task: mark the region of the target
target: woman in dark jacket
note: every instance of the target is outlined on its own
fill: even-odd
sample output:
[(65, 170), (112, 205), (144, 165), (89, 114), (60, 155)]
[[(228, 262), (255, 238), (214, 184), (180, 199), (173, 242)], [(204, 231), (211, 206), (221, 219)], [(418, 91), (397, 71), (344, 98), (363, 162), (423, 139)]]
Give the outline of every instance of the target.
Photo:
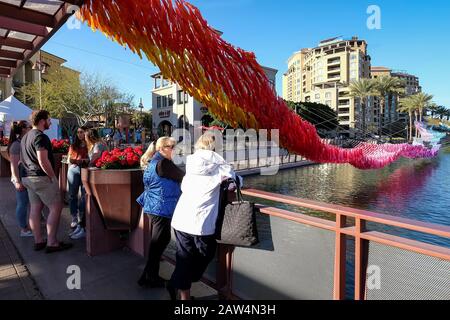
[(145, 214), (148, 214), (150, 222), (151, 236), (147, 263), (143, 273), (138, 282), (139, 286), (156, 287), (165, 287), (165, 280), (159, 276), (159, 269), (161, 256), (169, 243), (171, 238), (171, 222), (172, 216), (181, 193), (180, 184), (185, 173), (172, 162), (172, 154), (176, 143), (175, 139), (167, 137), (161, 137), (157, 142), (153, 142), (141, 159), (141, 166), (146, 169), (143, 176), (144, 186), (144, 193), (136, 200), (143, 208)]

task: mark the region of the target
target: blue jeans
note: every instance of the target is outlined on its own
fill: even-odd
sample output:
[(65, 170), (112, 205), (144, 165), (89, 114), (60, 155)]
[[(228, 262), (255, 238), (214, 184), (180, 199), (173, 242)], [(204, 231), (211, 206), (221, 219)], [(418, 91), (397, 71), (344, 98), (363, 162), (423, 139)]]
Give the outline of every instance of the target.
[(16, 189), (16, 217), (20, 227), (25, 230), (28, 226), (27, 215), (29, 202), (28, 193), (26, 189), (23, 191), (17, 191)]
[[(70, 165), (68, 171), (67, 176), (69, 187), (69, 204), (71, 216), (76, 219), (79, 214), (80, 221), (85, 213), (85, 191), (82, 185), (81, 176), (81, 168), (78, 166)], [(81, 187), (81, 199), (77, 198)]]

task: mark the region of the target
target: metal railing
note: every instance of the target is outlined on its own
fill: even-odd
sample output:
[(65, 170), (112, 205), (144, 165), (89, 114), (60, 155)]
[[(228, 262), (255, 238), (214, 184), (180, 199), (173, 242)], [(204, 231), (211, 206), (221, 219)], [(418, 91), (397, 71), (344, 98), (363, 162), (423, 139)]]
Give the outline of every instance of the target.
[[(328, 261), (329, 266), (319, 265), (308, 266), (310, 274), (312, 268), (331, 275), (333, 283), (328, 286), (325, 281), (321, 285), (325, 291), (317, 298), (322, 299), (332, 298), (338, 300), (345, 299), (349, 247), (348, 240), (354, 238), (354, 299), (363, 300), (368, 297), (366, 284), (368, 261), (380, 253), (373, 250), (374, 245), (381, 246), (386, 249), (381, 258), (385, 261), (396, 261), (408, 256), (407, 267), (416, 268), (412, 274), (413, 278), (397, 279), (399, 285), (414, 286), (413, 282), (425, 282), (424, 287), (412, 292), (413, 297), (419, 298), (425, 290), (432, 298), (450, 299), (450, 248), (409, 239), (402, 236), (396, 236), (383, 231), (371, 231), (366, 228), (367, 223), (374, 223), (385, 226), (404, 229), (444, 238), (450, 238), (450, 227), (428, 223), (362, 210), (251, 189), (245, 189), (242, 194), (279, 204), (288, 205), (320, 211), (334, 216), (334, 221), (307, 215), (265, 205), (258, 205), (262, 215), (274, 219), (271, 224), (284, 222), (282, 230), (286, 231), (289, 226), (299, 226), (303, 235), (312, 235), (308, 230), (323, 230), (328, 237), (328, 247), (335, 254), (327, 260), (323, 257), (317, 260), (311, 260), (305, 264), (315, 261)], [(257, 248), (250, 249), (219, 245), (216, 271), (216, 281), (206, 281), (217, 289), (222, 297), (229, 299), (255, 298), (250, 295), (240, 295), (236, 287), (243, 286), (232, 279), (244, 279), (247, 287), (253, 286), (267, 290), (267, 297), (263, 291), (258, 293), (256, 299), (263, 297), (299, 298), (294, 291), (290, 296), (271, 293), (269, 285), (261, 286), (261, 282), (270, 282), (261, 270), (270, 269), (269, 264), (275, 262), (266, 259), (264, 263), (258, 263), (258, 255), (267, 257), (267, 253), (259, 252)], [(314, 242), (325, 240), (323, 233), (313, 239), (303, 238), (303, 242), (297, 242), (305, 247), (318, 245)], [(297, 263), (299, 259), (310, 259), (302, 253), (300, 257), (284, 261), (277, 261), (280, 270), (286, 267), (285, 262)], [(282, 277), (290, 277), (287, 283), (296, 281), (295, 275), (289, 274), (279, 275), (271, 272), (271, 276), (282, 281)], [(396, 299), (403, 294), (400, 288), (385, 293)], [(308, 249), (306, 251), (313, 255), (326, 251), (321, 242), (316, 251)], [(437, 268), (424, 267), (423, 262), (424, 257), (431, 261)], [(392, 272), (397, 278), (401, 273), (385, 268), (385, 276)], [(389, 256), (391, 249), (400, 250), (400, 256)], [(313, 273), (316, 280), (302, 279), (313, 285), (320, 277)], [(281, 243), (277, 243), (271, 251), (283, 250)], [(439, 274), (428, 279), (432, 269)], [(279, 238), (280, 234), (276, 235), (272, 233), (270, 237)], [(303, 292), (300, 297), (311, 298)], [(432, 288), (427, 287), (428, 283), (434, 283)], [(329, 240), (334, 238), (334, 247)], [(252, 274), (246, 274), (247, 278), (242, 278), (245, 272)], [(326, 293), (331, 286), (333, 292)], [(295, 245), (296, 239), (290, 239)], [(236, 251), (239, 259), (236, 263)], [(436, 286), (441, 288), (433, 291)], [(236, 270), (236, 265), (241, 267)], [(281, 235), (286, 239), (287, 235)], [(246, 262), (247, 266), (242, 267)]]

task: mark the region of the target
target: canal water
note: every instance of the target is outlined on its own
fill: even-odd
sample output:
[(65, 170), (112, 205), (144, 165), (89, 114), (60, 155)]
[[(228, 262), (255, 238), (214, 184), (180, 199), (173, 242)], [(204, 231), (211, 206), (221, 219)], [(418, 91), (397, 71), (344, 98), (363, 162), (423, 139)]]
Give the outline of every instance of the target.
[[(313, 200), (330, 203), (387, 214), (392, 216), (450, 226), (450, 147), (448, 146), (440, 151), (439, 157), (432, 159), (424, 159), (416, 160), (402, 159), (380, 170), (360, 170), (349, 165), (336, 165), (332, 164), (314, 165), (281, 171), (275, 176), (254, 176), (246, 177), (244, 181), (246, 187)], [(385, 232), (428, 243), (450, 247), (450, 239), (442, 238), (392, 227), (387, 227), (376, 224), (368, 224), (368, 229)], [(334, 220), (334, 215), (271, 202), (258, 199), (252, 199), (259, 203), (266, 204), (327, 219)], [(350, 270), (347, 279), (347, 297), (351, 299), (353, 287), (353, 256), (352, 252), (354, 244), (349, 240), (349, 252), (347, 270)]]

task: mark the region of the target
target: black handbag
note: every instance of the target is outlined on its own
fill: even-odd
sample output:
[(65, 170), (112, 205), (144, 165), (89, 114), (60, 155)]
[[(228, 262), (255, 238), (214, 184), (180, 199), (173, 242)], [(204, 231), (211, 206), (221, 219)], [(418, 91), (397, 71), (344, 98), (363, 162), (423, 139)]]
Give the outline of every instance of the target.
[(233, 202), (229, 202), (227, 198), (228, 185), (221, 185), (221, 202), (218, 219), (216, 225), (216, 238), (218, 243), (239, 246), (253, 246), (259, 243), (256, 220), (256, 213), (259, 213), (259, 209), (255, 207), (255, 204), (251, 202), (245, 201), (243, 199), (240, 187), (235, 181), (237, 189), (237, 195), (238, 201)]

